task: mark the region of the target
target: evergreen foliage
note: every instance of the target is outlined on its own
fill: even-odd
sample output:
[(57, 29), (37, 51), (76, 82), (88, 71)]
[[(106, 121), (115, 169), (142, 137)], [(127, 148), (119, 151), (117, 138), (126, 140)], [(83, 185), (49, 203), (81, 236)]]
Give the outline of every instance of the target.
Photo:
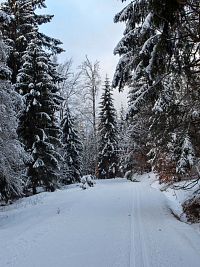
[(17, 113), (17, 107), (19, 107), (21, 102), (20, 98), (15, 92), (12, 86), (10, 81), (11, 73), (10, 69), (6, 66), (7, 50), (2, 40), (2, 36), (0, 34), (0, 199), (4, 199), (6, 202), (10, 199), (16, 197), (22, 196), (23, 192), (23, 185), (22, 172), (24, 169), (24, 163), (30, 160), (28, 156), (25, 152), (22, 146), (18, 140), (16, 132), (17, 124), (16, 111)]
[(75, 126), (75, 122), (73, 117), (71, 116), (69, 108), (67, 108), (65, 112), (64, 117), (61, 123), (63, 132), (62, 143), (63, 141), (63, 157), (64, 161), (63, 172), (63, 181), (61, 181), (65, 184), (68, 184), (76, 182), (80, 182), (81, 170), (82, 168), (81, 155), (83, 148), (81, 141)]
[(99, 145), (98, 168), (98, 174), (99, 178), (115, 178), (118, 173), (118, 136), (117, 123), (116, 112), (113, 103), (111, 88), (108, 78), (106, 78), (104, 87), (104, 91), (102, 95), (100, 104), (99, 123), (98, 131), (99, 139)]
[[(113, 81), (113, 86), (122, 90), (126, 84), (130, 87), (130, 110), (129, 114), (133, 120), (143, 121), (143, 125), (149, 133), (146, 140), (150, 148), (149, 154), (153, 166), (160, 174), (161, 179), (181, 178), (181, 174), (190, 174), (195, 175), (194, 166), (198, 163), (199, 153), (199, 107), (200, 101), (198, 92), (200, 67), (199, 62), (199, 33), (199, 6), (197, 1), (171, 1), (145, 0), (143, 1), (137, 0), (130, 3), (119, 13), (115, 17), (114, 22), (126, 22), (126, 28), (124, 32), (124, 36), (115, 49), (114, 53), (119, 54), (121, 58), (117, 67)], [(186, 149), (189, 156), (185, 156), (185, 143), (190, 144), (190, 149)]]
[(55, 112), (59, 110), (61, 100), (58, 94), (58, 90), (55, 82), (57, 79), (54, 74), (56, 73), (50, 60), (50, 55), (41, 49), (41, 41), (38, 39), (36, 34), (35, 38), (29, 44), (22, 58), (23, 64), (18, 74), (16, 87), (24, 96), (25, 107), (20, 114), (20, 120), (18, 128), (18, 133), (20, 138), (25, 145), (26, 150), (30, 152), (34, 160), (29, 166), (28, 171), (28, 175), (31, 181), (31, 185), (35, 194), (37, 185), (43, 185), (47, 190), (54, 191), (57, 185), (59, 174), (59, 161), (61, 158), (60, 154), (56, 152), (56, 148), (60, 143), (61, 131), (56, 121)]
[(119, 170), (122, 177), (123, 177), (128, 170), (130, 170), (128, 161), (127, 159), (129, 154), (130, 148), (130, 144), (132, 145), (130, 138), (130, 134), (129, 123), (127, 119), (127, 110), (122, 106), (120, 110), (120, 115), (118, 119), (119, 138), (118, 142), (119, 152)]
[(39, 26), (43, 24), (47, 23), (51, 21), (53, 17), (52, 15), (39, 15), (36, 13), (37, 9), (46, 8), (45, 0), (8, 0), (1, 3), (0, 9), (9, 17), (8, 21), (5, 16), (0, 18), (1, 22), (1, 28), (5, 42), (10, 48), (10, 53), (8, 61), (8, 65), (12, 71), (12, 83), (16, 83), (16, 79), (17, 75), (22, 63), (22, 56), (24, 51), (26, 50), (27, 46), (34, 37), (34, 36), (37, 31), (37, 38), (41, 41), (41, 45), (46, 49), (51, 51), (51, 53), (60, 53), (64, 50), (58, 46), (62, 43), (58, 40), (47, 36), (39, 31)]

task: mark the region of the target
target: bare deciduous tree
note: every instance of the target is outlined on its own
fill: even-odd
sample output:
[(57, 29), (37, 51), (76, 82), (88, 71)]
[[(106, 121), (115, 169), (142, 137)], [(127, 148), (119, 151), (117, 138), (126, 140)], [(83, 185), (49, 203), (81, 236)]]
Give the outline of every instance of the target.
[(59, 65), (58, 70), (58, 72), (62, 75), (63, 79), (63, 80), (60, 84), (59, 82), (60, 93), (64, 100), (61, 107), (60, 114), (60, 118), (62, 121), (63, 117), (64, 111), (69, 105), (72, 109), (75, 107), (77, 108), (80, 97), (81, 92), (80, 91), (80, 71), (75, 73), (73, 70), (73, 65), (72, 67), (73, 62), (72, 59), (69, 59), (65, 61), (65, 63)]
[(97, 110), (96, 101), (97, 95), (99, 90), (101, 81), (100, 76), (100, 70), (99, 61), (95, 61), (93, 64), (86, 55), (86, 58), (84, 62), (80, 66), (83, 85), (83, 100), (84, 102), (87, 106), (87, 113), (91, 115), (91, 119), (93, 134), (95, 156), (95, 160), (94, 165), (95, 163), (95, 170), (97, 166), (97, 141), (96, 130), (97, 132), (96, 125), (96, 108)]

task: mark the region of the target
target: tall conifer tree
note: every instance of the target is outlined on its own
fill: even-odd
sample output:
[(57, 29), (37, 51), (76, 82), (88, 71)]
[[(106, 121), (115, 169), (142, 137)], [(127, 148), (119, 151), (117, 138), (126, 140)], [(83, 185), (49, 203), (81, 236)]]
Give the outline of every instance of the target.
[(108, 78), (107, 77), (105, 81), (104, 90), (101, 99), (100, 107), (99, 124), (98, 130), (99, 140), (99, 144), (98, 167), (98, 174), (99, 178), (113, 178), (117, 176), (118, 170), (118, 138), (117, 123), (116, 112), (113, 103), (111, 88)]
[(46, 49), (53, 53), (60, 53), (64, 50), (58, 46), (62, 43), (58, 40), (47, 36), (39, 31), (39, 26), (43, 24), (47, 23), (51, 21), (54, 15), (47, 15), (37, 14), (36, 11), (37, 9), (46, 8), (45, 0), (7, 0), (1, 3), (0, 9), (9, 16), (10, 20), (6, 22), (5, 17), (0, 18), (1, 20), (1, 28), (5, 42), (9, 46), (10, 52), (8, 61), (8, 65), (12, 71), (12, 83), (16, 83), (16, 79), (17, 75), (22, 63), (22, 59), (23, 53), (26, 49), (27, 46), (34, 37), (36, 31), (37, 33), (37, 37), (41, 42), (41, 46)]
[(58, 175), (59, 165), (58, 161), (62, 157), (56, 151), (56, 146), (60, 143), (59, 139), (61, 132), (56, 122), (55, 111), (59, 109), (59, 104), (60, 100), (58, 94), (58, 90), (54, 82), (53, 69), (51, 62), (50, 64), (49, 54), (42, 50), (41, 46), (41, 42), (38, 38), (37, 39), (37, 33), (28, 46), (23, 56), (23, 64), (17, 77), (17, 85), (18, 90), (23, 92), (24, 96), (25, 106), (24, 110), (20, 113), (20, 121), (18, 129), (18, 133), (20, 138), (25, 145), (27, 151), (30, 151), (34, 160), (28, 169), (28, 175), (31, 181), (31, 185), (33, 189), (33, 193), (36, 193), (36, 187), (39, 185), (43, 185), (46, 189), (52, 191), (56, 188), (58, 181)]
[(199, 75), (200, 71), (198, 49), (199, 51), (199, 34), (197, 30), (200, 27), (199, 22), (199, 6), (196, 1), (167, 1), (149, 0), (141, 1), (137, 0), (131, 2), (120, 12), (115, 17), (115, 22), (126, 22), (126, 27), (123, 37), (115, 49), (114, 53), (120, 55), (120, 60), (117, 66), (112, 86), (117, 87), (121, 90), (127, 85), (131, 87), (130, 104), (130, 114), (134, 121), (136, 119), (143, 122), (147, 133), (149, 130), (148, 141), (151, 149), (149, 155), (153, 166), (159, 172), (162, 179), (170, 179), (184, 175), (195, 173), (194, 166), (197, 164), (200, 153), (198, 141), (200, 136), (194, 132), (199, 133), (199, 108), (200, 100), (198, 92), (198, 88), (200, 83)]
[(0, 199), (7, 201), (12, 198), (21, 196), (23, 191), (23, 181), (21, 175), (24, 168), (24, 162), (29, 160), (29, 158), (23, 149), (18, 139), (16, 134), (17, 122), (16, 114), (17, 108), (21, 102), (19, 95), (15, 93), (14, 89), (11, 84), (10, 80), (11, 76), (11, 70), (6, 66), (7, 51), (6, 47), (3, 43), (1, 33), (0, 36)]
[(64, 168), (63, 179), (63, 183), (71, 183), (78, 182), (80, 181), (81, 171), (81, 155), (83, 148), (81, 141), (75, 126), (75, 122), (73, 117), (72, 117), (69, 109), (67, 106), (61, 125), (62, 125), (63, 135), (62, 139), (63, 145), (63, 155), (64, 163), (63, 170)]

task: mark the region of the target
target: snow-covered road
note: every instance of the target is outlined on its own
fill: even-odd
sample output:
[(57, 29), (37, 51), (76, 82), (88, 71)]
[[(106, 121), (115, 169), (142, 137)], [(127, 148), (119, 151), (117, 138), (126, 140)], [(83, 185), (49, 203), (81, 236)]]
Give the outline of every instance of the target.
[(112, 180), (98, 181), (95, 187), (87, 190), (82, 190), (78, 187), (74, 187), (67, 190), (58, 191), (54, 193), (45, 193), (22, 200), (7, 208), (0, 208), (0, 267), (108, 267), (200, 267), (200, 235), (188, 225), (177, 220), (171, 215), (165, 196), (157, 190), (152, 188), (146, 183), (134, 183), (121, 179)]

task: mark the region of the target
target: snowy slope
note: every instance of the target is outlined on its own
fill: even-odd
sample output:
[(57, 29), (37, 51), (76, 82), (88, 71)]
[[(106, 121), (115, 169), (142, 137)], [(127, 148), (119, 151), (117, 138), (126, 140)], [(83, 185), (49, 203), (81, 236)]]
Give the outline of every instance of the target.
[(98, 181), (95, 187), (87, 190), (82, 190), (78, 187), (74, 187), (53, 193), (45, 193), (22, 200), (9, 207), (1, 208), (0, 215), (0, 267), (26, 267), (139, 267), (199, 267), (200, 257), (200, 236), (189, 225), (179, 222), (171, 215), (166, 198), (161, 192), (150, 187), (146, 182), (135, 183), (122, 179), (114, 179), (116, 180)]

